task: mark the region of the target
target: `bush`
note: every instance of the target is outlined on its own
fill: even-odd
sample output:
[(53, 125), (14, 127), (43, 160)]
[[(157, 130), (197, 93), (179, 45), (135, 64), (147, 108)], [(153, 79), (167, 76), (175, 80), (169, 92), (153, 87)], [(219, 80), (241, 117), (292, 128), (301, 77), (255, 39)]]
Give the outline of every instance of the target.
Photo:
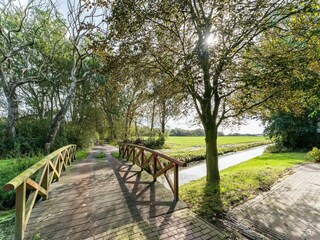
[(95, 158), (102, 158), (106, 157), (106, 154), (104, 152), (100, 152), (96, 154)]
[(313, 161), (320, 163), (320, 151), (317, 147), (313, 147), (312, 150), (307, 153), (307, 158)]
[(280, 144), (273, 144), (275, 145), (271, 145), (266, 148), (265, 153), (276, 153), (289, 152), (293, 150), (288, 148)]
[[(34, 164), (41, 159), (41, 156), (38, 157), (17, 159), (12, 159), (0, 160), (0, 188), (2, 189), (3, 186), (8, 182), (25, 170), (30, 167)], [(0, 191), (0, 210), (7, 209), (8, 209), (14, 206), (15, 200), (15, 192), (13, 191), (3, 192), (5, 191)]]

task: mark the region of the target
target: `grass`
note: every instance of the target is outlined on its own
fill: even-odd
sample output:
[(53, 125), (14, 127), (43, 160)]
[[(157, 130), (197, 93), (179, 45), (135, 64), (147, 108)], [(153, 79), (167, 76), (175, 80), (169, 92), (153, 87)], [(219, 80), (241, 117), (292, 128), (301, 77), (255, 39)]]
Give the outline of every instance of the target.
[(216, 183), (206, 184), (205, 178), (193, 181), (184, 185), (180, 188), (180, 197), (191, 206), (192, 210), (209, 219), (213, 217), (218, 216), (231, 208), (244, 202), (262, 192), (269, 190), (272, 185), (282, 176), (297, 164), (301, 164), (307, 162), (303, 153), (267, 153), (263, 155), (221, 171), (221, 179), (220, 183)]
[(102, 158), (106, 157), (106, 154), (104, 152), (100, 152), (96, 154), (95, 158)]
[(76, 151), (75, 158), (78, 159), (82, 159), (87, 158), (90, 152), (90, 149), (84, 149)]
[[(205, 137), (172, 137), (172, 136), (166, 139), (165, 149), (161, 149), (165, 154), (184, 162), (188, 162), (187, 163), (195, 161), (204, 160), (205, 158)], [(218, 154), (221, 155), (227, 153), (241, 151), (250, 148), (255, 147), (269, 143), (269, 140), (262, 136), (219, 136), (217, 142), (218, 140)]]
[(14, 210), (10, 210), (8, 211), (4, 211), (0, 212), (0, 240), (11, 239), (15, 238), (14, 237)]
[[(191, 136), (186, 137), (170, 136), (166, 141), (166, 148), (173, 149), (180, 149), (196, 147), (205, 147), (205, 137), (189, 137)], [(259, 142), (263, 142), (267, 143), (269, 141), (263, 136), (219, 136), (217, 140), (218, 142), (218, 146), (225, 145), (245, 144), (250, 143)]]

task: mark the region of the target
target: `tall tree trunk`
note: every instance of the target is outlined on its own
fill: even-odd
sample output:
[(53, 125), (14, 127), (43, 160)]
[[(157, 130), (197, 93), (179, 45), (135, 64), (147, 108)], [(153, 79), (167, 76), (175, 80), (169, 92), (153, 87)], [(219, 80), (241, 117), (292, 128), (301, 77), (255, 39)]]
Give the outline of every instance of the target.
[[(204, 86), (204, 92), (203, 97), (201, 101), (201, 112), (200, 116), (205, 130), (206, 152), (207, 182), (214, 182), (220, 180), (220, 175), (218, 165), (217, 135), (218, 129), (217, 122), (218, 112), (220, 104), (220, 99), (218, 93), (218, 78), (216, 77), (213, 78), (211, 83), (210, 65), (209, 56), (210, 54), (208, 46), (204, 40), (204, 36), (209, 36), (211, 27), (209, 22), (204, 32), (204, 35), (199, 37), (198, 60), (199, 58), (200, 68), (202, 69)], [(214, 98), (212, 102), (212, 94)]]
[(207, 182), (213, 182), (219, 180), (220, 180), (220, 175), (218, 165), (218, 161), (217, 140), (217, 129), (215, 125), (212, 121), (208, 121), (207, 124), (204, 124), (205, 132), (206, 152), (206, 170), (207, 173), (206, 178)]
[(76, 65), (76, 60), (74, 60), (74, 64), (71, 73), (72, 82), (70, 86), (68, 94), (64, 102), (62, 107), (57, 114), (53, 119), (47, 135), (46, 141), (44, 149), (46, 153), (49, 153), (55, 141), (56, 136), (60, 128), (62, 122), (69, 108), (76, 90), (77, 83), (76, 70), (77, 66)]
[(151, 121), (150, 132), (151, 130), (151, 135), (153, 135), (154, 127), (155, 113), (156, 103), (155, 105), (155, 100), (154, 98), (152, 105)]
[(12, 79), (6, 79), (3, 68), (3, 66), (1, 63), (0, 68), (0, 79), (3, 91), (8, 105), (7, 104), (8, 109), (7, 114), (7, 139), (10, 141), (14, 142), (16, 137), (16, 121), (18, 118), (19, 111), (18, 108), (18, 99), (13, 81)]
[(139, 138), (138, 127), (136, 119), (134, 122), (135, 126), (135, 137), (138, 138)]
[(18, 118), (18, 101), (16, 92), (14, 90), (9, 93), (10, 94), (5, 93), (8, 104), (8, 108), (7, 119), (8, 122), (7, 127), (7, 136), (9, 140), (14, 141), (15, 141), (16, 135), (16, 122)]
[(166, 101), (165, 98), (162, 102), (161, 107), (162, 108), (161, 115), (161, 120), (160, 118), (161, 126), (161, 133), (164, 134), (165, 132), (166, 116)]

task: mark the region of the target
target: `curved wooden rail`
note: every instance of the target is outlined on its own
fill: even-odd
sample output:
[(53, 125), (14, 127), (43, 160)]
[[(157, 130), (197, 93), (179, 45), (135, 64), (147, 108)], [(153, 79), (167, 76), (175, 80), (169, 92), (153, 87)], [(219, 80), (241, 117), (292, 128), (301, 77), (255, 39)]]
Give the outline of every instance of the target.
[[(154, 180), (161, 175), (164, 175), (174, 195), (174, 198), (177, 202), (179, 198), (179, 189), (178, 174), (179, 166), (186, 166), (186, 163), (179, 161), (164, 154), (148, 148), (143, 146), (131, 144), (123, 143), (119, 143), (119, 154), (121, 158), (125, 158), (129, 161), (130, 160), (135, 164), (141, 167), (141, 170), (148, 166), (151, 171), (150, 173), (154, 178)], [(166, 172), (173, 168), (174, 177), (173, 178), (173, 182)], [(166, 165), (160, 160), (165, 160)], [(149, 152), (149, 155), (145, 154)]]
[[(24, 239), (24, 231), (34, 206), (36, 204), (38, 195), (44, 200), (48, 199), (49, 187), (53, 181), (59, 181), (61, 173), (75, 158), (76, 145), (71, 144), (63, 147), (53, 152), (26, 170), (6, 184), (3, 188), (4, 191), (14, 190), (16, 191), (15, 210), (15, 239), (19, 240)], [(28, 193), (28, 199), (27, 196), (27, 189), (29, 189)]]

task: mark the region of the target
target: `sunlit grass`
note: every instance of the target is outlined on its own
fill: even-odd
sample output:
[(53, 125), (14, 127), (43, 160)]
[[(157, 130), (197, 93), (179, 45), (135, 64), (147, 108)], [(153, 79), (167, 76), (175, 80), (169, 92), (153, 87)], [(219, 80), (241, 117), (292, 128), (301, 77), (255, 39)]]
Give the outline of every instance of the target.
[[(166, 147), (172, 149), (190, 148), (193, 147), (205, 147), (205, 137), (197, 137), (189, 136), (183, 137), (175, 136), (171, 136), (166, 139)], [(263, 136), (219, 136), (218, 139), (218, 146), (224, 145), (228, 145), (243, 144), (257, 142), (266, 142), (267, 144), (268, 140)]]
[(285, 173), (289, 171), (293, 166), (307, 162), (304, 153), (280, 153), (274, 154), (267, 153), (263, 155), (221, 171), (221, 180), (219, 184), (215, 183), (207, 184), (205, 178), (193, 181), (184, 185), (180, 188), (180, 192), (181, 198), (189, 204), (194, 211), (209, 219), (216, 215), (226, 211), (232, 207), (238, 205), (264, 191), (269, 190), (272, 185)]

